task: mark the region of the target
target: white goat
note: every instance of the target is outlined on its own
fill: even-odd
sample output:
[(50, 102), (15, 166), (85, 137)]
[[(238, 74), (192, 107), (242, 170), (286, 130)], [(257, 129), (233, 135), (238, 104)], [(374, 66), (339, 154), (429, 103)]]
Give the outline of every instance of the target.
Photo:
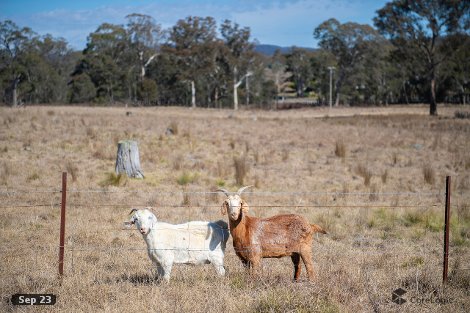
[(149, 257), (157, 267), (159, 277), (168, 282), (170, 278), (172, 267), (174, 263), (188, 264), (207, 264), (212, 263), (219, 275), (225, 275), (224, 262), (224, 254), (226, 245), (229, 235), (227, 223), (223, 221), (212, 222), (196, 221), (175, 225), (162, 222), (158, 222), (156, 216), (147, 208), (145, 209), (132, 209), (130, 221), (125, 224), (135, 224), (142, 235), (147, 245)]

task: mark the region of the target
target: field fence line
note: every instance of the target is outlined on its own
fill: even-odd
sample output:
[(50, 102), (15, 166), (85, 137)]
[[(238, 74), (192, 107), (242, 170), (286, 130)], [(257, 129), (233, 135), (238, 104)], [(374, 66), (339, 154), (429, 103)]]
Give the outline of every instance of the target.
[[(437, 204), (421, 205), (395, 205), (385, 204), (367, 205), (369, 204), (361, 205), (350, 205), (346, 204), (342, 205), (291, 205), (287, 204), (283, 205), (277, 205), (263, 204), (261, 205), (248, 205), (252, 208), (327, 208), (325, 209), (332, 208), (386, 208), (395, 209), (406, 208), (420, 208), (441, 207)], [(143, 208), (148, 207), (155, 208), (154, 206), (146, 204), (92, 204), (94, 205), (86, 204), (67, 204), (67, 207), (107, 207), (124, 208), (141, 207)], [(36, 204), (32, 205), (30, 204), (8, 205), (0, 205), (0, 209), (13, 208), (22, 208), (45, 207), (52, 207), (50, 208), (60, 207), (61, 203), (56, 203), (52, 204)], [(158, 208), (189, 208), (187, 209), (196, 208), (220, 208), (220, 205), (182, 205), (160, 204), (159, 203)]]
[[(248, 195), (264, 195), (268, 196), (273, 195), (328, 195), (332, 196), (339, 195), (364, 196), (371, 195), (394, 196), (400, 195), (409, 196), (435, 196), (444, 195), (446, 192), (438, 191), (412, 192), (403, 191), (389, 192), (346, 192), (336, 191), (332, 192), (322, 191), (244, 191), (243, 194)], [(208, 195), (221, 194), (221, 191), (174, 191), (124, 190), (92, 189), (67, 189), (67, 193), (92, 193), (111, 194), (115, 193), (124, 194), (144, 194), (167, 195), (189, 195), (193, 194), (198, 195)], [(41, 193), (62, 193), (61, 189), (21, 189), (19, 190), (0, 190), (0, 194), (18, 194)], [(229, 192), (234, 194), (237, 192)]]
[[(373, 255), (401, 257), (411, 257), (433, 255), (434, 257), (442, 255), (439, 253), (431, 251), (426, 251), (423, 246), (421, 251), (409, 253), (410, 252), (396, 252), (394, 253), (390, 252), (378, 251), (372, 248), (364, 249), (352, 248), (346, 252), (331, 248), (319, 249), (320, 245), (316, 244), (313, 249), (316, 251), (321, 251), (324, 255), (329, 256), (335, 255), (336, 256), (347, 256), (351, 254), (355, 254), (367, 256)], [(80, 246), (66, 249), (67, 252), (78, 252), (93, 251), (103, 253), (107, 252), (128, 251), (142, 251), (142, 252), (151, 250), (158, 251), (173, 251), (192, 252), (213, 251), (209, 249), (187, 249), (167, 248), (149, 249), (145, 247), (140, 248), (132, 247), (120, 247), (98, 246)], [(60, 247), (59, 246), (53, 247), (30, 246), (19, 250), (15, 248), (8, 249), (0, 248), (0, 252), (4, 253), (9, 252), (15, 252), (19, 255), (30, 255), (24, 250), (36, 252), (58, 252)], [(462, 260), (458, 257), (453, 256), (448, 258), (451, 261)], [(244, 250), (239, 249), (238, 252), (247, 252), (251, 251), (250, 249)], [(440, 258), (437, 262), (441, 262)], [(225, 253), (227, 255), (227, 249)], [(234, 252), (233, 255), (237, 255)], [(55, 261), (51, 263), (57, 263)]]
[[(314, 205), (316, 204), (308, 205), (291, 205), (287, 204), (283, 205), (259, 204), (261, 205), (249, 205), (250, 208), (314, 208), (421, 208), (438, 207), (438, 204), (422, 205), (388, 205), (390, 204), (364, 205)], [(70, 204), (69, 207), (94, 207), (98, 206), (109, 207), (153, 207), (146, 204), (96, 204), (92, 205), (84, 204)], [(158, 204), (158, 208), (197, 208), (201, 207), (208, 208), (220, 208), (222, 205), (188, 205)]]
[[(348, 192), (336, 191), (332, 192), (320, 191), (245, 191), (243, 195), (264, 197), (275, 196), (291, 196), (308, 196), (302, 200), (313, 204), (288, 204), (267, 204), (259, 200), (257, 204), (250, 204), (250, 208), (349, 208), (353, 209), (382, 208), (421, 208), (428, 209), (434, 207), (440, 207), (444, 204), (438, 198), (447, 194), (444, 190), (411, 192), (407, 191), (383, 192)], [(86, 189), (73, 188), (64, 189), (69, 196), (67, 207), (73, 208), (86, 207), (90, 208), (103, 207), (129, 208), (134, 207), (151, 207), (160, 209), (171, 208), (185, 208), (189, 209), (204, 208), (220, 208), (219, 204), (215, 205), (211, 204), (218, 197), (195, 199), (194, 204), (159, 203), (154, 198), (143, 204), (139, 202), (131, 204), (125, 203), (97, 203), (89, 204), (81, 202), (73, 196), (81, 194), (94, 194), (106, 196), (115, 194), (134, 195), (142, 196), (141, 201), (143, 196), (154, 195), (158, 196), (193, 195), (198, 196), (223, 195), (218, 191), (183, 190), (173, 191), (143, 190)], [(423, 257), (428, 264), (438, 264), (437, 258), (443, 253), (432, 245), (412, 245), (399, 252), (391, 252), (385, 251), (374, 245), (374, 243), (391, 243), (391, 241), (368, 238), (360, 238), (356, 247), (356, 241), (343, 243), (339, 246), (327, 246), (316, 238), (314, 248), (328, 257), (337, 255), (344, 256), (356, 255), (361, 256), (411, 257)], [(71, 263), (74, 272), (74, 253), (87, 252), (109, 253), (123, 251), (148, 251), (148, 248), (128, 247), (118, 247), (85, 245), (75, 246), (74, 240), (79, 226), (74, 222), (71, 226), (72, 231), (68, 243), (57, 247), (31, 247), (27, 250), (38, 251), (55, 251), (66, 248), (66, 252), (72, 254)], [(11, 201), (17, 196), (28, 194), (63, 194), (62, 190), (50, 188), (52, 189), (14, 189), (0, 190), (0, 198), (4, 196)], [(56, 198), (49, 203), (40, 202), (34, 205), (30, 202), (17, 204), (1, 204), (0, 208), (20, 208), (49, 207), (55, 209), (61, 206), (60, 199)], [(378, 197), (382, 197), (381, 202), (387, 201), (385, 197), (404, 196), (419, 200), (417, 204), (411, 205), (383, 203), (379, 203)], [(326, 204), (318, 204), (318, 202), (330, 203), (337, 200), (326, 197), (346, 197), (348, 196), (355, 197), (356, 204), (341, 204), (341, 200), (334, 205)], [(208, 249), (195, 249), (167, 248), (158, 250), (187, 251), (188, 253), (200, 251), (212, 251)], [(122, 231), (137, 230), (128, 227), (123, 228), (111, 228), (106, 230)], [(327, 196), (318, 201), (307, 197), (309, 196)], [(295, 199), (286, 197), (285, 202), (296, 203)], [(369, 199), (363, 199), (364, 205), (358, 199), (369, 195)], [(96, 196), (90, 196), (84, 200), (96, 199)], [(441, 238), (435, 238), (437, 244), (441, 244)], [(464, 225), (459, 225), (453, 229), (462, 229)], [(346, 250), (348, 251), (338, 251), (338, 247)], [(238, 250), (248, 252), (252, 249)], [(429, 201), (431, 204), (421, 204)], [(10, 249), (17, 253), (21, 251)], [(458, 259), (451, 257), (450, 261)], [(235, 255), (231, 249), (229, 253)], [(104, 202), (108, 197), (103, 197)], [(8, 251), (1, 248), (0, 251)], [(153, 206), (148, 203), (155, 203)]]
[(59, 203), (55, 203), (53, 204), (35, 204), (33, 205), (29, 204), (11, 205), (1, 205), (0, 208), (24, 208), (41, 207), (52, 207), (52, 208), (56, 207), (60, 207), (61, 204)]
[[(249, 196), (261, 197), (278, 196), (316, 196), (339, 197), (338, 204), (320, 204), (317, 202), (326, 202), (330, 200), (326, 199), (315, 200), (309, 199), (305, 199), (298, 201), (294, 199), (287, 199), (285, 204), (273, 203), (251, 203), (249, 207), (256, 208), (427, 208), (440, 206), (438, 198), (433, 198), (446, 195), (440, 191), (409, 192), (405, 191), (401, 192), (349, 192), (301, 191), (247, 191), (243, 193)], [(97, 194), (101, 195), (120, 194), (148, 195), (163, 196), (186, 196), (190, 195), (201, 196), (205, 196), (222, 195), (217, 191), (176, 191), (168, 192), (164, 191), (120, 190), (94, 189), (67, 189), (69, 196), (67, 207), (150, 207), (173, 208), (196, 208), (200, 207), (209, 208), (219, 208), (220, 205), (207, 204), (216, 201), (213, 199), (204, 198), (194, 200), (198, 204), (174, 203), (158, 203), (158, 199), (151, 199), (144, 203), (98, 203), (90, 204), (77, 202), (73, 195), (82, 194)], [(17, 195), (41, 193), (42, 194), (61, 194), (62, 190), (50, 189), (44, 189), (40, 190), (32, 189), (23, 189), (21, 190), (0, 190), (0, 197), (5, 194), (7, 202), (0, 205), (0, 209), (9, 208), (56, 207), (61, 205), (58, 198), (47, 203), (41, 202), (33, 205), (30, 200), (25, 203), (9, 203), (8, 199)], [(402, 196), (418, 198), (421, 202), (426, 198), (431, 197), (432, 204), (415, 204), (411, 205), (401, 204), (378, 203), (380, 196), (384, 202), (387, 197), (392, 197), (395, 196)], [(358, 197), (369, 196), (368, 203), (360, 204), (353, 204), (341, 203), (344, 197)], [(336, 202), (336, 197), (331, 201)], [(295, 204), (289, 204), (293, 202), (298, 202)], [(303, 202), (308, 204), (300, 204)]]

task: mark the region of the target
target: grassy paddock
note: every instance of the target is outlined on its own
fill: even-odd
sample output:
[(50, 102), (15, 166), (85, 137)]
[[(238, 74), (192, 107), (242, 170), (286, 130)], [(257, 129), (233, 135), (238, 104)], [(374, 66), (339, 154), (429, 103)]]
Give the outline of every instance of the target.
[[(455, 108), (440, 108), (441, 117), (427, 117), (427, 106), (370, 109), (310, 109), (281, 112), (194, 110), (175, 108), (127, 108), (31, 107), (16, 109), (0, 108), (0, 239), (0, 312), (18, 311), (7, 300), (15, 293), (55, 293), (59, 301), (53, 308), (35, 307), (38, 311), (117, 311), (240, 312), (331, 312), (360, 311), (393, 312), (404, 309), (409, 312), (465, 311), (470, 305), (470, 127), (470, 119), (455, 118)], [(241, 180), (256, 187), (245, 195), (254, 217), (296, 212), (327, 229), (329, 234), (316, 236), (313, 247), (316, 281), (309, 283), (303, 270), (301, 283), (292, 283), (293, 270), (290, 258), (263, 260), (263, 272), (254, 278), (246, 274), (235, 254), (230, 239), (226, 255), (227, 278), (218, 278), (211, 265), (198, 267), (178, 265), (174, 267), (170, 284), (160, 284), (156, 279), (139, 232), (121, 229), (131, 207), (153, 206), (159, 220), (177, 223), (189, 221), (227, 219), (219, 213), (223, 195), (202, 192), (219, 188), (237, 189)], [(136, 139), (139, 144), (144, 180), (133, 180), (113, 174), (117, 142), (126, 139)], [(441, 287), (444, 187), (446, 174), (453, 176), (450, 263), (450, 282), (446, 288)], [(61, 171), (69, 172), (65, 276), (60, 282), (57, 278), (60, 192)], [(391, 302), (391, 292), (399, 287), (407, 289), (403, 306)], [(451, 303), (436, 303), (437, 298)]]

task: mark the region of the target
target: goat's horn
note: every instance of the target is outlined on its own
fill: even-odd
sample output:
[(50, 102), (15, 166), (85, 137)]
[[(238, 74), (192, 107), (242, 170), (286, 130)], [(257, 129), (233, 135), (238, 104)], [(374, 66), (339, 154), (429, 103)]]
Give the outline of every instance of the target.
[(240, 188), (237, 192), (238, 195), (241, 195), (244, 190), (248, 188), (253, 187), (253, 185), (248, 185), (250, 186), (245, 186)]
[(137, 209), (133, 208), (129, 214), (130, 215), (137, 211)]
[(227, 189), (220, 188), (215, 191), (220, 191), (224, 193), (227, 197), (230, 195), (229, 191), (225, 190)]

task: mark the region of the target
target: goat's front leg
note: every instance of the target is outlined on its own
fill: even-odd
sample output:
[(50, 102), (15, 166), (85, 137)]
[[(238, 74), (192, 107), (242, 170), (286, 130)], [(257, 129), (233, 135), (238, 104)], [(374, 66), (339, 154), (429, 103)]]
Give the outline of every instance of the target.
[(223, 255), (222, 257), (218, 256), (212, 256), (209, 261), (212, 263), (217, 272), (220, 276), (224, 276), (225, 275), (225, 271)]
[(241, 258), (242, 263), (245, 268), (249, 268), (251, 267), (251, 263), (247, 260), (243, 258)]
[(157, 269), (159, 277), (159, 279), (162, 279), (169, 283), (173, 263), (174, 257), (172, 254), (166, 253), (160, 253), (162, 254), (155, 255), (155, 262)]
[(157, 279), (159, 280), (163, 279), (165, 272), (163, 267), (157, 262), (155, 262), (155, 264), (157, 271)]
[(170, 280), (171, 272), (172, 268), (172, 264), (169, 264), (163, 267), (164, 270), (163, 279), (167, 282), (171, 281)]
[(169, 282), (170, 280), (171, 273), (173, 262), (173, 260), (165, 260), (165, 262), (162, 262), (160, 266), (161, 266), (161, 277), (165, 280), (163, 281)]
[(254, 277), (258, 277), (260, 273), (261, 269), (261, 257), (257, 255), (253, 256), (252, 256), (248, 262), (249, 266), (250, 274)]

